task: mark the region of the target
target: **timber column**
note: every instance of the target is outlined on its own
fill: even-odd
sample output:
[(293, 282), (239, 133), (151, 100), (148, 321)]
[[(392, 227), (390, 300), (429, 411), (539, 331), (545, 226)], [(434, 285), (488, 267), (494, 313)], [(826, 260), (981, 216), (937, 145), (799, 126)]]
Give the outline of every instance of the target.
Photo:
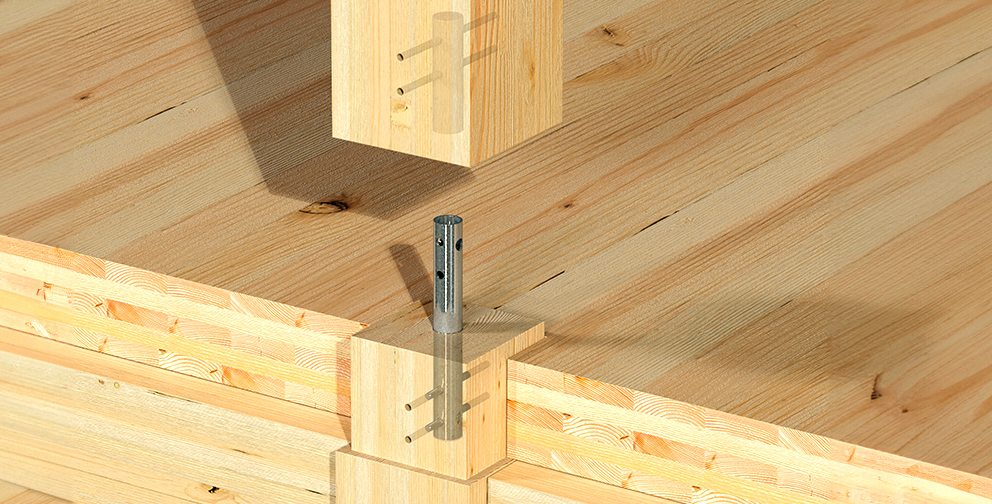
[(333, 137), (464, 166), (474, 166), (561, 123), (562, 119), (564, 0), (333, 0), (332, 5), (332, 103)]
[(435, 218), (435, 303), (426, 305), (415, 304), (385, 318), (351, 337), (352, 446), (336, 453), (336, 495), (340, 504), (402, 504), (420, 502), (455, 504), (485, 504), (487, 497), (487, 477), (502, 467), (506, 456), (507, 361), (509, 357), (544, 338), (544, 323), (502, 311), (462, 303), (461, 294), (461, 220), (453, 215)]

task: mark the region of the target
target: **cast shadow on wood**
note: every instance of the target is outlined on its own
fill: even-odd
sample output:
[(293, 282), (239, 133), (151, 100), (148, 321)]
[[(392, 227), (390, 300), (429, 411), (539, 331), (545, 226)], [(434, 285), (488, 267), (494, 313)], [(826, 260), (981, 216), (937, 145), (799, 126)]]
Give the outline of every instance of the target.
[(430, 317), (431, 309), (429, 305), (433, 300), (433, 276), (428, 271), (416, 248), (409, 244), (393, 244), (389, 249), (393, 261), (401, 276), (412, 301), (423, 305), (425, 313)]
[[(581, 317), (562, 323), (549, 322), (547, 338), (512, 359), (723, 411), (773, 412), (776, 418), (757, 418), (803, 430), (829, 425), (834, 411), (871, 410), (880, 415), (936, 405), (951, 398), (927, 396), (920, 388), (943, 395), (947, 386), (938, 385), (940, 378), (906, 375), (907, 366), (937, 358), (946, 344), (939, 336), (945, 332), (934, 327), (945, 314), (929, 308), (910, 309), (899, 306), (871, 306), (843, 299), (824, 302), (794, 300), (743, 322), (739, 314), (770, 304), (765, 299), (742, 299), (732, 305), (708, 306), (703, 301), (688, 308), (693, 312), (724, 315), (635, 322), (626, 328), (612, 323), (575, 323)], [(979, 391), (975, 389), (962, 390), (965, 395)], [(782, 404), (790, 405), (786, 416)]]
[(269, 192), (301, 201), (300, 210), (309, 214), (331, 214), (347, 211), (390, 220), (412, 207), (441, 196), (446, 192), (473, 179), (472, 172), (463, 167), (339, 140), (332, 137), (331, 110), (331, 3), (325, 0), (264, 0), (248, 4), (237, 0), (191, 0), (211, 47), (217, 67), (222, 75), (261, 176)]

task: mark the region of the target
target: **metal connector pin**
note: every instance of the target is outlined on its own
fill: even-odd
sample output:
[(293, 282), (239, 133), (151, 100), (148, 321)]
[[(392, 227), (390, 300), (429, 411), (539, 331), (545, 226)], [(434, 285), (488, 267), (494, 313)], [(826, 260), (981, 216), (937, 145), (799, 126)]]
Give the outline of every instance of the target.
[(463, 244), (462, 239), (462, 218), (452, 215), (445, 215), (434, 218), (434, 263), (435, 267), (434, 292), (433, 328), (435, 332), (446, 334), (460, 333), (463, 328), (462, 269)]
[(434, 219), (435, 294), (433, 316), (434, 342), (434, 387), (442, 391), (439, 397), (434, 397), (434, 423), (441, 422), (438, 428), (432, 430), (436, 439), (453, 440), (462, 436), (462, 406), (464, 374), (462, 356), (463, 304), (462, 299), (462, 218), (452, 215), (444, 215)]

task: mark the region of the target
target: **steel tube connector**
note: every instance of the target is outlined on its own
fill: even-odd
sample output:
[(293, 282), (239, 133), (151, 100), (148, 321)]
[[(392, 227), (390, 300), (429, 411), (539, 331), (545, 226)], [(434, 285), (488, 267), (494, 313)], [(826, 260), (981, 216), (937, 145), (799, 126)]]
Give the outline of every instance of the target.
[(435, 332), (446, 334), (460, 333), (463, 327), (462, 274), (462, 218), (452, 215), (444, 215), (434, 218), (434, 262), (435, 266), (434, 279), (435, 290), (433, 316), (433, 328)]
[(452, 215), (445, 215), (434, 218), (435, 293), (433, 315), (434, 343), (434, 390), (441, 390), (440, 396), (433, 397), (435, 423), (440, 422), (433, 431), (434, 437), (443, 440), (453, 440), (462, 437), (463, 389), (464, 377), (462, 347), (463, 314), (462, 291), (462, 218)]
[(435, 422), (440, 422), (440, 428), (433, 429), (434, 437), (441, 440), (452, 440), (459, 439), (462, 435), (463, 393), (462, 333), (448, 334), (434, 332), (434, 383), (436, 388), (444, 388), (439, 397), (433, 398), (434, 416)]

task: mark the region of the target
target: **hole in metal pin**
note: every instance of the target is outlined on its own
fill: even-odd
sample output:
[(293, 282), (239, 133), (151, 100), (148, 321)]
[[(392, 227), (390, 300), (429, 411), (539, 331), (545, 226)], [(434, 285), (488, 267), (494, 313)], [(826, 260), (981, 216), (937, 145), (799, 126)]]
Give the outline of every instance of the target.
[(459, 239), (456, 243), (455, 248), (457, 251), (461, 251), (462, 247), (462, 239)]
[(412, 443), (412, 440), (411, 436), (404, 436), (406, 437), (404, 439), (407, 444)]
[(402, 53), (398, 53), (397, 56), (398, 61), (404, 61), (405, 58), (404, 57)]
[(439, 246), (443, 246), (444, 244), (444, 242), (442, 238), (438, 238), (437, 241), (437, 245)]
[(437, 271), (437, 275), (438, 279), (444, 279), (444, 273), (441, 271)]
[(398, 88), (397, 90), (397, 94), (401, 96), (404, 95), (405, 92), (403, 88)]
[(411, 411), (412, 409), (412, 405), (409, 403), (408, 403), (404, 405), (405, 410), (407, 411)]

